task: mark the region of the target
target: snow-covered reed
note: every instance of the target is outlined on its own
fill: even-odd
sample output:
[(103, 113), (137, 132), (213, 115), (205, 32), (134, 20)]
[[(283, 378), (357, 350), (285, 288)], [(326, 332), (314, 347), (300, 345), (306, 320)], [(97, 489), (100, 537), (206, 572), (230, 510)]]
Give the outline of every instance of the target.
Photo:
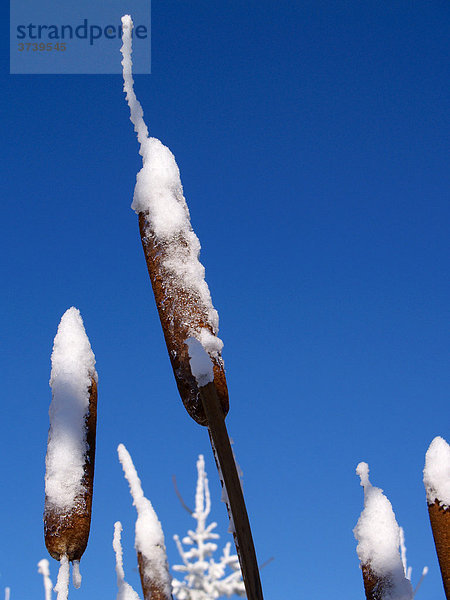
[[(90, 527), (95, 456), (96, 409), (97, 397), (97, 374), (95, 368), (95, 358), (79, 311), (73, 307), (66, 311), (61, 319), (53, 346), (50, 385), (52, 389), (52, 400), (49, 411), (50, 421), (46, 459), (44, 525), (46, 546), (51, 556), (61, 562), (56, 587), (59, 600), (64, 600), (68, 597), (69, 563), (74, 562), (73, 581), (75, 588), (81, 585), (79, 561), (87, 545)], [(46, 565), (41, 565), (44, 574)]]
[(364, 508), (354, 530), (354, 535), (358, 542), (357, 553), (362, 567), (367, 599), (376, 600), (411, 600), (413, 596), (413, 590), (411, 584), (405, 573), (400, 550), (401, 532), (396, 520), (391, 504), (380, 488), (372, 486), (369, 480), (369, 466), (364, 462), (360, 462), (357, 467), (356, 471), (360, 478), (364, 491)]
[(93, 377), (97, 382), (97, 375), (95, 369), (95, 359), (79, 310), (73, 307), (65, 312), (61, 319), (55, 339), (51, 358), (52, 364), (50, 383), (52, 390), (52, 400), (49, 411), (50, 423), (46, 460), (45, 490), (48, 507), (63, 512), (71, 511), (86, 489), (83, 480), (85, 463), (88, 449), (86, 421), (89, 411), (90, 391)]
[(190, 215), (183, 193), (179, 170), (173, 154), (160, 140), (149, 136), (147, 126), (143, 118), (143, 110), (134, 93), (131, 58), (132, 46), (131, 33), (133, 25), (130, 15), (125, 15), (122, 19), (123, 31), (122, 60), (124, 84), (124, 90), (130, 110), (130, 118), (136, 131), (143, 163), (142, 168), (137, 175), (132, 207), (139, 216), (140, 232), (150, 276), (170, 358), (182, 400), (190, 415), (199, 423), (206, 424), (197, 384), (191, 373), (185, 340), (195, 338), (200, 342), (213, 361), (216, 385), (224, 413), (228, 411), (228, 397), (221, 353), (223, 343), (217, 336), (219, 321), (218, 314), (212, 303), (210, 291), (205, 280), (205, 269), (199, 260), (200, 243), (191, 226)]
[(116, 558), (116, 568), (118, 592), (117, 600), (140, 600), (140, 598), (136, 591), (125, 580), (125, 575), (123, 565), (123, 554), (121, 540), (122, 525), (119, 521), (114, 524), (113, 548)]
[(135, 547), (138, 554), (138, 562), (145, 600), (150, 599), (150, 589), (157, 587), (161, 599), (171, 599), (171, 579), (169, 574), (164, 536), (161, 524), (150, 502), (144, 495), (140, 481), (130, 455), (124, 445), (120, 444), (117, 449), (119, 458), (126, 478), (129, 484), (130, 490), (137, 513), (137, 518), (135, 528)]

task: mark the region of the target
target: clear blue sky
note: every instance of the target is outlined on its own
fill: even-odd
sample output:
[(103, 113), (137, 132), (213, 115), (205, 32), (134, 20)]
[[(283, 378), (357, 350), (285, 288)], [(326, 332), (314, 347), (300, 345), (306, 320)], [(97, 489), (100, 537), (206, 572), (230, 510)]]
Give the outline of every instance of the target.
[[(361, 459), (370, 464), (372, 482), (385, 490), (404, 529), (414, 583), (425, 564), (431, 570), (417, 598), (438, 600), (444, 596), (427, 514), (422, 471), (426, 449), (436, 434), (449, 438), (449, 295), (450, 5), (446, 2), (367, 1), (229, 2), (154, 0), (152, 7), (152, 75), (137, 76), (135, 85), (151, 134), (161, 139), (176, 156), (214, 303), (219, 312), (231, 406), (227, 422), (244, 475), (244, 486), (259, 560), (276, 559), (261, 572), (266, 599), (362, 599), (363, 589), (352, 531), (364, 500), (354, 468)], [(125, 572), (137, 587), (133, 546), (134, 511), (115, 451), (119, 441), (126, 444), (165, 530), (170, 563), (179, 561), (172, 536), (192, 526), (173, 492), (171, 477), (175, 474), (186, 503), (193, 503), (196, 454), (205, 453), (221, 532), (227, 525), (206, 431), (189, 419), (177, 394), (154, 303), (131, 201), (140, 159), (119, 76), (9, 76), (7, 17), (4, 13), (2, 44), (1, 144), (2, 160), (1, 278), (2, 465), (0, 587), (12, 586), (11, 600), (43, 598), (42, 584), (34, 565), (46, 555), (42, 530), (44, 461), (48, 423), (50, 356), (58, 321), (71, 304), (80, 309), (97, 359), (99, 390), (96, 478), (91, 539), (82, 562), (83, 586), (69, 597), (90, 600), (116, 597), (112, 536), (115, 519), (124, 522)]]

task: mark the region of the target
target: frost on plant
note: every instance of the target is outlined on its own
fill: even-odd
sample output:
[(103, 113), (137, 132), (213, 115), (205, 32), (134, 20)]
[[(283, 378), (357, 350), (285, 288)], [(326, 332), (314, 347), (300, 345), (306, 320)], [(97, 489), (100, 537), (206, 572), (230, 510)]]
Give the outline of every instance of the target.
[[(217, 540), (220, 536), (213, 531), (217, 525), (214, 521), (208, 525), (206, 521), (211, 509), (211, 502), (208, 482), (203, 455), (200, 455), (197, 462), (198, 475), (195, 500), (195, 510), (192, 515), (197, 524), (195, 531), (189, 530), (186, 537), (181, 540), (178, 536), (174, 536), (183, 564), (173, 566), (173, 570), (184, 574), (184, 580), (172, 579), (173, 592), (178, 600), (212, 600), (224, 596), (229, 597), (233, 595), (245, 596), (245, 590), (237, 555), (230, 554), (231, 543), (227, 543), (223, 549), (221, 558), (217, 563), (213, 556), (219, 546), (212, 540)], [(189, 549), (183, 547), (188, 545)]]
[(140, 598), (136, 591), (125, 581), (125, 575), (123, 565), (123, 554), (121, 542), (122, 525), (118, 520), (114, 525), (114, 530), (113, 547), (116, 558), (116, 568), (118, 592), (117, 600), (140, 600)]
[(427, 494), (427, 500), (428, 504), (433, 504), (436, 502), (445, 509), (448, 509), (450, 505), (450, 446), (442, 436), (436, 436), (433, 440), (428, 449), (426, 456), (424, 472), (424, 483)]
[(140, 481), (130, 455), (124, 445), (120, 444), (118, 448), (118, 455), (124, 471), (125, 476), (129, 484), (133, 502), (138, 514), (135, 527), (135, 547), (138, 554), (139, 569), (145, 599), (154, 597), (160, 600), (171, 598), (171, 582), (168, 568), (163, 529), (150, 502), (144, 495)]
[(38, 573), (42, 575), (45, 594), (45, 600), (52, 600), (52, 594), (53, 584), (50, 578), (49, 561), (46, 559), (41, 559), (38, 564)]

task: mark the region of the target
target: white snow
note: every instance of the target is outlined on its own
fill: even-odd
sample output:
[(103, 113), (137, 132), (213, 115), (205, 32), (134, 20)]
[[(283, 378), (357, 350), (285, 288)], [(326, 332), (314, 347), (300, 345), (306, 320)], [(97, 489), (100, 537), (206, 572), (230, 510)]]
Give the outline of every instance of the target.
[(356, 471), (361, 480), (361, 484), (364, 488), (364, 509), (353, 532), (358, 541), (357, 553), (362, 565), (368, 565), (377, 577), (384, 580), (385, 586), (385, 593), (382, 600), (411, 600), (413, 596), (411, 582), (406, 578), (399, 548), (400, 544), (400, 529), (397, 523), (391, 504), (380, 488), (373, 487), (369, 480), (369, 468), (366, 462), (360, 462), (357, 467)]
[(79, 589), (81, 587), (82, 577), (80, 571), (80, 561), (78, 560), (74, 560), (73, 562), (72, 577), (72, 581), (75, 589)]
[(76, 308), (72, 307), (66, 311), (62, 318), (54, 341), (50, 385), (52, 389), (52, 400), (49, 411), (50, 423), (46, 460), (45, 491), (48, 501), (54, 508), (64, 511), (71, 508), (83, 491), (82, 480), (87, 449), (85, 420), (88, 414), (89, 402), (89, 389), (92, 377), (97, 378), (95, 367), (95, 358), (85, 331), (80, 313)]
[[(203, 454), (199, 455), (197, 463), (197, 482), (195, 498), (195, 510), (191, 516), (198, 522), (195, 531), (188, 530), (188, 534), (181, 542), (179, 536), (174, 537), (183, 565), (173, 565), (174, 570), (185, 574), (183, 580), (173, 579), (173, 589), (177, 600), (210, 600), (225, 596), (229, 597), (234, 595), (245, 596), (245, 590), (240, 569), (238, 557), (231, 553), (231, 543), (227, 543), (218, 562), (216, 562), (213, 556), (218, 547), (214, 540), (220, 537), (214, 530), (218, 524), (214, 522), (207, 524), (207, 519), (211, 509), (211, 501), (208, 481)], [(186, 550), (183, 547), (183, 543), (190, 548)]]
[(41, 559), (38, 564), (38, 571), (43, 577), (43, 582), (45, 594), (45, 600), (51, 600), (53, 584), (50, 578), (49, 561), (46, 559)]
[(190, 359), (190, 363), (191, 371), (197, 382), (200, 387), (204, 386), (214, 381), (213, 365), (209, 356), (200, 341), (192, 337), (187, 339), (185, 343), (188, 347), (188, 352)]
[(119, 458), (126, 478), (129, 484), (134, 506), (137, 511), (137, 519), (135, 527), (135, 549), (141, 553), (146, 560), (147, 570), (145, 574), (148, 579), (157, 582), (158, 586), (164, 591), (165, 597), (170, 597), (171, 583), (168, 568), (164, 536), (161, 524), (149, 500), (144, 496), (140, 481), (130, 455), (124, 445), (120, 444), (117, 449)]
[(406, 551), (404, 528), (400, 527), (399, 528), (400, 553), (402, 562), (404, 574), (407, 579), (411, 581), (412, 567), (407, 567)]
[(428, 503), (432, 504), (437, 500), (442, 507), (446, 508), (450, 508), (450, 446), (443, 437), (438, 436), (433, 439), (426, 454), (423, 480), (425, 485)]
[(54, 588), (54, 591), (57, 592), (57, 600), (68, 600), (68, 589), (70, 576), (69, 571), (69, 563), (68, 559), (66, 555), (61, 557), (59, 570), (57, 578), (57, 582)]
[(113, 547), (116, 558), (116, 568), (118, 591), (117, 600), (140, 600), (140, 598), (136, 591), (125, 581), (125, 577), (123, 565), (123, 554), (121, 542), (122, 525), (118, 520), (114, 525), (114, 530)]
[[(135, 128), (140, 146), (139, 151), (143, 158), (143, 165), (137, 176), (132, 207), (136, 213), (144, 213), (149, 224), (148, 236), (153, 236), (162, 247), (161, 266), (168, 274), (162, 284), (177, 288), (176, 300), (181, 302), (185, 294), (195, 298), (197, 314), (204, 315), (213, 332), (218, 332), (218, 314), (213, 306), (209, 289), (206, 283), (204, 266), (199, 262), (200, 243), (191, 226), (189, 210), (185, 200), (178, 167), (172, 152), (157, 139), (148, 136), (148, 130), (143, 118), (143, 110), (134, 92), (133, 84), (131, 55), (132, 49), (131, 32), (133, 25), (130, 15), (122, 16), (123, 32), (122, 60), (124, 84), (124, 90), (130, 110), (130, 118)], [(198, 326), (191, 321), (189, 335), (198, 339), (211, 356), (218, 357), (223, 345), (222, 341), (205, 328), (201, 331)], [(183, 311), (179, 310), (189, 319), (188, 311)]]

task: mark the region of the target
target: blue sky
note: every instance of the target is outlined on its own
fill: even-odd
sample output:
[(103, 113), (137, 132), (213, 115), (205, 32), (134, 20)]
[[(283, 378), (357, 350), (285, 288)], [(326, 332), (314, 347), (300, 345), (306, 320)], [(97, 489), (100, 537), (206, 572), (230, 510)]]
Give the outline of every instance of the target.
[[(261, 572), (265, 598), (364, 598), (352, 531), (364, 502), (354, 467), (363, 459), (370, 464), (372, 482), (384, 489), (404, 530), (415, 583), (424, 564), (431, 569), (417, 598), (444, 597), (428, 519), (421, 475), (427, 446), (437, 434), (448, 438), (449, 342), (449, 108), (449, 3), (300, 1), (296, 2), (159, 2), (152, 3), (152, 75), (137, 76), (135, 86), (151, 134), (161, 139), (176, 155), (194, 228), (202, 244), (201, 258), (220, 320), (231, 407), (227, 423), (244, 476), (244, 487), (259, 560), (276, 559)], [(126, 444), (165, 530), (170, 563), (179, 562), (172, 536), (192, 526), (172, 488), (173, 473), (187, 503), (193, 503), (196, 456), (205, 453), (212, 488), (215, 518), (224, 535), (227, 525), (206, 431), (189, 418), (178, 397), (162, 336), (131, 203), (136, 174), (141, 164), (119, 76), (9, 76), (7, 14), (2, 45), (1, 141), (3, 180), (1, 334), (3, 491), (1, 498), (0, 588), (11, 586), (11, 600), (44, 597), (35, 563), (46, 556), (42, 528), (44, 462), (48, 424), (50, 353), (58, 322), (68, 306), (79, 307), (97, 359), (99, 390), (96, 478), (91, 539), (82, 561), (83, 586), (69, 598), (114, 598), (116, 593), (112, 539), (114, 520), (124, 522), (125, 572), (138, 588), (133, 549), (134, 511), (116, 454), (118, 442)]]

